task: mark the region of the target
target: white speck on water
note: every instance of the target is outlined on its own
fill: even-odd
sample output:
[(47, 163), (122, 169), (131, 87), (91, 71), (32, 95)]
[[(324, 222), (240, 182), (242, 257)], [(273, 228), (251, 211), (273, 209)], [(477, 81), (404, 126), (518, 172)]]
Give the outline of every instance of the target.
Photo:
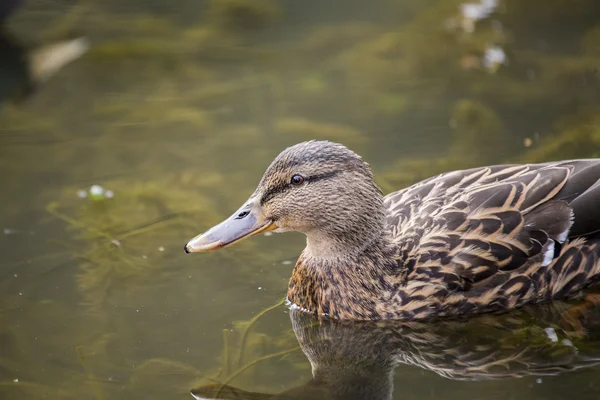
[(484, 19), (494, 12), (498, 5), (498, 0), (481, 0), (481, 3), (464, 3), (460, 5), (461, 13), (464, 18), (476, 21)]
[(488, 15), (485, 8), (482, 4), (476, 3), (463, 3), (460, 8), (462, 16), (465, 18), (473, 21), (477, 21), (483, 19)]
[(111, 242), (111, 244), (115, 245), (117, 247), (121, 247), (121, 245), (120, 241), (116, 239), (112, 239)]
[(292, 261), (290, 260), (285, 260), (281, 263), (284, 265), (288, 265), (292, 264)]
[(111, 190), (106, 190), (104, 193), (105, 197), (108, 198), (113, 198), (114, 196), (114, 192)]
[(22, 292), (17, 293), (20, 295), (18, 296), (22, 296), (23, 295)]
[(497, 46), (493, 46), (486, 49), (483, 57), (483, 64), (485, 68), (496, 70), (500, 65), (506, 64), (508, 61), (507, 57), (503, 49)]
[(494, 12), (498, 5), (498, 0), (482, 0), (478, 3), (463, 3), (460, 7), (460, 12), (462, 16), (462, 27), (465, 32), (472, 33), (475, 29), (475, 23), (486, 18)]
[(89, 191), (91, 195), (98, 196), (102, 195), (104, 193), (104, 189), (99, 185), (92, 185)]
[(545, 328), (545, 332), (549, 339), (554, 343), (558, 342), (558, 337), (554, 329), (555, 328), (549, 327), (547, 328)]
[(158, 249), (159, 252), (164, 252), (165, 250), (166, 249), (162, 246), (158, 247)]
[(536, 381), (537, 384), (541, 384), (543, 382), (541, 378), (537, 378)]
[(135, 311), (139, 313), (139, 309), (135, 309), (137, 310)]
[(147, 255), (142, 255), (143, 260), (144, 259), (148, 259)]
[(77, 196), (82, 199), (87, 197), (88, 194), (87, 193), (85, 190), (78, 190), (77, 192)]
[(574, 346), (571, 340), (567, 339), (563, 339), (561, 343), (566, 346), (573, 347), (574, 347)]
[(14, 384), (15, 383), (18, 383), (20, 381), (18, 380), (20, 379), (17, 378), (13, 379)]
[(191, 275), (187, 277), (190, 279), (193, 277)]
[(15, 273), (14, 275), (13, 273), (14, 278), (17, 278), (18, 276), (19, 275)]
[(18, 231), (14, 229), (9, 228), (5, 228), (4, 227), (3, 232), (5, 235), (9, 235), (18, 233)]
[(263, 288), (259, 286), (258, 289), (259, 290), (261, 290)]
[(264, 236), (271, 236), (274, 234), (271, 232), (266, 232), (265, 231)]

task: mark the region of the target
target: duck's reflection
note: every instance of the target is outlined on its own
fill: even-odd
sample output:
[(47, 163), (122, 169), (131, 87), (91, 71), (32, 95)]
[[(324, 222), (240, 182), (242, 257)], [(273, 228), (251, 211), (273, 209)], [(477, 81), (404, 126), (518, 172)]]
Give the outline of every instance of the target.
[(423, 322), (361, 322), (317, 321), (302, 312), (291, 310), (292, 325), (297, 338), (312, 367), (313, 378), (304, 384), (277, 394), (251, 393), (230, 386), (212, 385), (194, 389), (191, 394), (198, 399), (349, 399), (367, 399), (380, 400), (392, 398), (394, 368), (401, 363), (417, 366), (454, 380), (481, 380), (540, 375), (554, 375), (600, 363), (600, 308), (595, 293), (576, 303), (559, 303), (527, 308), (501, 315), (485, 315), (470, 319)]

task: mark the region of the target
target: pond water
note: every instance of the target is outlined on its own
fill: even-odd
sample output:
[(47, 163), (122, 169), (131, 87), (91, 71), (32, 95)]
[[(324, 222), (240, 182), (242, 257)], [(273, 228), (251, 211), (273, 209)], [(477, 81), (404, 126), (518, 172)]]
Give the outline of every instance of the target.
[[(267, 399), (365, 398), (382, 399), (599, 399), (600, 311), (589, 304), (563, 303), (519, 311), (508, 315), (436, 324), (311, 326), (282, 305), (290, 273), (305, 240), (298, 234), (260, 236), (213, 254), (184, 255), (185, 241), (229, 215), (250, 194), (271, 160), (286, 146), (315, 137), (344, 143), (369, 161), (384, 192), (394, 191), (438, 172), (500, 162), (531, 162), (600, 156), (600, 3), (594, 0), (484, 0), (467, 5), (455, 0), (294, 1), (290, 0), (127, 0), (31, 0), (5, 23), (11, 41), (37, 45), (83, 34), (91, 44), (87, 52), (34, 89), (27, 98), (3, 97), (0, 112), (0, 229), (0, 396), (4, 399), (165, 399), (204, 398)], [(1, 87), (18, 81), (8, 74)], [(311, 383), (311, 362), (318, 379)]]

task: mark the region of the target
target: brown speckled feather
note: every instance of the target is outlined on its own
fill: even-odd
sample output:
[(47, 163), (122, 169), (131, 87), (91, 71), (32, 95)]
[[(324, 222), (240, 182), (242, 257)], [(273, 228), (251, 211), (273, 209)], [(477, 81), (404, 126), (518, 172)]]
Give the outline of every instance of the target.
[[(596, 282), (600, 276), (599, 241), (593, 234), (600, 227), (598, 205), (600, 160), (579, 160), (575, 161), (534, 165), (496, 166), (449, 173), (435, 177), (385, 197), (384, 204), (388, 211), (388, 219), (393, 245), (400, 249), (400, 261), (410, 269), (406, 282), (392, 300), (398, 318), (417, 318), (499, 310), (571, 295)], [(575, 220), (576, 239), (569, 231)]]

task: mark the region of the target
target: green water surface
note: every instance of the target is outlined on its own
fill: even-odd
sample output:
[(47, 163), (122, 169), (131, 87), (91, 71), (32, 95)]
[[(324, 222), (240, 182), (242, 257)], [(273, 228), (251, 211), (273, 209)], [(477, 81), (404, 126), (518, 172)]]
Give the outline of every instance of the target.
[[(532, 162), (600, 156), (600, 3), (596, 0), (501, 0), (490, 16), (474, 23), (461, 17), (459, 0), (177, 0), (82, 1), (32, 0), (8, 22), (8, 29), (26, 42), (43, 43), (75, 33), (88, 36), (92, 47), (83, 57), (64, 68), (23, 103), (3, 102), (0, 112), (0, 395), (1, 399), (185, 399), (193, 388), (222, 383), (254, 392), (278, 393), (311, 380), (311, 365), (298, 346), (287, 309), (282, 305), (254, 318), (284, 297), (292, 266), (304, 243), (300, 234), (259, 236), (217, 253), (184, 255), (185, 242), (230, 214), (249, 196), (271, 160), (286, 146), (308, 139), (329, 139), (346, 144), (369, 162), (386, 194), (441, 171), (505, 162)], [(521, 378), (458, 380), (421, 367), (402, 365), (395, 369), (393, 399), (600, 399), (600, 368), (589, 367), (544, 377), (533, 374)], [(543, 324), (533, 321), (534, 334), (509, 331), (515, 340), (546, 341)], [(568, 337), (594, 355), (596, 337), (590, 329), (587, 334)], [(79, 197), (95, 184), (115, 193), (112, 198)], [(484, 65), (486, 50), (502, 48), (506, 62)], [(296, 399), (316, 399), (311, 395), (296, 394)], [(254, 398), (232, 393), (229, 398)]]

